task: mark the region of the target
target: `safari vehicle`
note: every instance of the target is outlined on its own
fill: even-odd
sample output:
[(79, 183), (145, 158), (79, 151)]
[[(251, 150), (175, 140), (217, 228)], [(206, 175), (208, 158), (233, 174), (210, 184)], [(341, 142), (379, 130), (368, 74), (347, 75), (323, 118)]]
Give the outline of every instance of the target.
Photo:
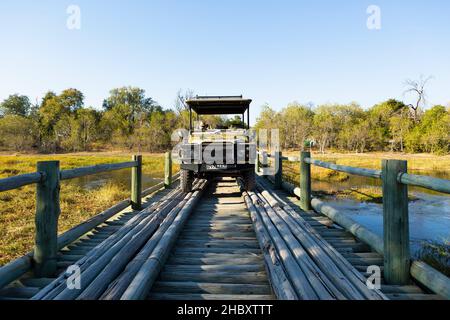
[[(189, 111), (190, 122), (189, 127), (189, 140), (182, 145), (181, 166), (181, 184), (184, 192), (191, 192), (192, 184), (196, 177), (210, 179), (214, 177), (235, 177), (242, 180), (244, 188), (249, 191), (253, 190), (255, 186), (254, 160), (256, 156), (256, 145), (251, 142), (250, 131), (250, 105), (252, 100), (245, 99), (241, 96), (215, 96), (203, 97), (197, 96), (196, 98), (186, 101)], [(201, 121), (202, 115), (242, 115), (242, 121), (237, 128), (206, 128)], [(197, 116), (196, 126), (193, 128), (193, 115), (194, 111)], [(245, 114), (247, 114), (247, 123), (245, 123)]]

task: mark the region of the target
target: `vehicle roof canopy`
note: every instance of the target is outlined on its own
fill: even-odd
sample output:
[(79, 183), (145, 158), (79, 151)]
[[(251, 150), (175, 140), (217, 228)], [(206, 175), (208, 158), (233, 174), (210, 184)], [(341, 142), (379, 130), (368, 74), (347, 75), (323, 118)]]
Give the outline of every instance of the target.
[(197, 96), (196, 98), (186, 101), (189, 107), (199, 115), (213, 115), (244, 114), (250, 107), (252, 100), (248, 99), (245, 99), (241, 96), (213, 96), (203, 97)]

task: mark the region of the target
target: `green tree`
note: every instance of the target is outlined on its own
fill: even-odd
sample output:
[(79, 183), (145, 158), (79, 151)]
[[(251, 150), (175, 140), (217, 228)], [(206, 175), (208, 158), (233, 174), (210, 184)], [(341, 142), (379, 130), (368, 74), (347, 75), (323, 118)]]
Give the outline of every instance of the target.
[(303, 151), (306, 142), (310, 136), (312, 132), (312, 126), (314, 114), (310, 108), (306, 106), (301, 105), (297, 103), (292, 103), (287, 107), (280, 112), (280, 116), (282, 125), (280, 129), (281, 130), (281, 134), (285, 148), (299, 148)]
[(370, 140), (369, 136), (370, 130), (370, 125), (367, 119), (358, 119), (352, 128), (352, 139), (353, 137), (352, 146), (356, 152), (364, 153), (368, 144)]
[(399, 150), (404, 153), (405, 147), (405, 141), (408, 134), (410, 130), (413, 125), (413, 123), (409, 114), (408, 110), (402, 109), (401, 111), (391, 117), (389, 126), (392, 137), (392, 151)]
[(450, 112), (443, 106), (437, 105), (425, 112), (419, 124), (408, 134), (406, 143), (409, 150), (415, 152), (447, 153), (450, 152)]
[(238, 115), (235, 116), (231, 118), (226, 120), (224, 125), (228, 128), (244, 128), (244, 124), (242, 120), (242, 117)]
[(7, 115), (4, 117), (0, 118), (0, 146), (2, 146), (8, 150), (21, 151), (28, 150), (32, 148), (35, 142), (35, 125), (31, 119), (22, 116), (16, 115)]
[(98, 126), (100, 115), (97, 111), (92, 108), (82, 108), (77, 110), (76, 114), (77, 130), (77, 135), (79, 138), (80, 148), (85, 151), (87, 151), (90, 149), (90, 145), (98, 138)]
[(258, 130), (263, 129), (268, 129), (266, 130), (274, 129), (278, 129), (279, 127), (279, 116), (276, 111), (271, 108), (268, 104), (267, 104), (263, 106), (259, 116), (257, 119), (257, 122), (254, 128)]
[(368, 114), (368, 119), (370, 126), (370, 130), (371, 150), (376, 151), (386, 151), (392, 139), (392, 136), (390, 131), (391, 119), (393, 116), (398, 115), (408, 110), (408, 107), (403, 103), (393, 99), (391, 99), (376, 105), (369, 109)]
[[(125, 87), (121, 88), (110, 90), (110, 97), (104, 101), (103, 105), (106, 111), (105, 116), (109, 123), (104, 123), (105, 126), (120, 132), (124, 137), (123, 141), (125, 144), (129, 144), (129, 138), (134, 132), (137, 127), (142, 126), (144, 121), (150, 117), (153, 112), (162, 112), (162, 108), (151, 98), (145, 96), (145, 92), (143, 89), (130, 87)], [(117, 136), (117, 132), (113, 134)]]
[[(280, 115), (267, 104), (262, 107), (262, 111), (257, 119), (257, 124), (256, 122), (255, 128), (259, 133), (260, 138), (262, 134), (261, 130), (267, 130), (267, 139), (260, 139), (258, 143), (261, 144), (258, 146), (263, 147), (262, 143), (270, 144), (276, 142), (272, 138), (271, 130), (276, 129), (274, 130), (280, 129), (281, 122), (280, 119)], [(280, 145), (282, 145), (284, 140), (283, 135), (282, 137), (280, 131)], [(268, 144), (266, 147), (271, 148)]]
[(39, 128), (41, 147), (43, 151), (51, 151), (55, 152), (60, 148), (59, 144), (62, 138), (66, 137), (68, 123), (63, 122), (67, 121), (71, 114), (70, 108), (65, 106), (61, 101), (60, 98), (52, 93), (48, 93), (44, 98), (38, 111), (39, 121)]
[(201, 116), (201, 120), (206, 127), (212, 129), (221, 128), (225, 126), (225, 121), (223, 117), (214, 115), (203, 115), (205, 116)]
[(80, 108), (74, 113), (65, 115), (56, 123), (55, 128), (60, 146), (66, 151), (71, 151), (75, 152), (80, 151), (90, 151), (92, 142), (96, 141), (98, 134), (98, 127), (99, 117), (98, 112), (90, 108)]
[(31, 108), (31, 104), (28, 97), (23, 95), (13, 94), (15, 95), (11, 95), (0, 104), (0, 116), (14, 115), (26, 117), (29, 113)]
[(84, 96), (82, 92), (76, 89), (71, 88), (63, 91), (59, 96), (59, 100), (62, 105), (73, 113), (82, 108), (84, 104)]
[(354, 151), (358, 152), (359, 151), (364, 152), (368, 139), (355, 130), (357, 129), (365, 131), (366, 125), (366, 114), (359, 104), (353, 102), (347, 105), (335, 105), (333, 115), (335, 122), (335, 127), (336, 133), (334, 146), (342, 150)]
[(327, 146), (332, 146), (337, 133), (339, 125), (336, 115), (337, 105), (322, 105), (315, 110), (315, 114), (313, 120), (314, 130), (313, 135), (315, 140), (319, 147), (320, 153), (325, 153)]

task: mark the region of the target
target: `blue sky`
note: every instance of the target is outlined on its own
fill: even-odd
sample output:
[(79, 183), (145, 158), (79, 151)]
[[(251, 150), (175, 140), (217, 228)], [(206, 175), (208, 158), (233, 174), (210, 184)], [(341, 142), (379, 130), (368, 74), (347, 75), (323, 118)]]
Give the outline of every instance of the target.
[[(403, 99), (404, 81), (409, 78), (418, 78), (421, 74), (434, 76), (428, 91), (430, 104), (446, 104), (450, 102), (450, 2), (446, 0), (299, 0), (295, 1), (237, 0), (220, 1), (206, 0), (131, 0), (127, 1), (101, 0), (1, 0), (0, 5), (0, 101), (13, 93), (27, 94), (34, 101), (41, 98), (48, 89), (58, 91), (70, 87), (78, 88), (86, 95), (86, 104), (99, 107), (111, 88), (128, 85), (143, 87), (150, 96), (167, 108), (172, 106), (178, 89), (191, 89), (200, 94), (220, 95), (241, 94), (254, 99), (252, 118), (256, 117), (261, 105), (268, 103), (278, 110), (293, 101), (320, 103), (332, 102), (345, 103), (355, 101), (366, 107), (391, 97)], [(73, 3), (81, 8), (81, 30), (70, 30), (66, 27), (67, 7)], [(381, 8), (381, 31), (369, 30), (366, 26), (368, 6), (374, 4)]]

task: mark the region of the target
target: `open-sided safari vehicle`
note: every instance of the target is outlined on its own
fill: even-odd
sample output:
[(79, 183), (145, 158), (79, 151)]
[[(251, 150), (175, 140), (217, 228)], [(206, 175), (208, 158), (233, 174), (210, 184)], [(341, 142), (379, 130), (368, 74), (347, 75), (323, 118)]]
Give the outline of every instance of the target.
[[(182, 147), (181, 166), (181, 184), (184, 192), (191, 191), (194, 178), (197, 177), (209, 179), (215, 177), (234, 177), (242, 179), (245, 190), (252, 190), (255, 186), (255, 180), (254, 163), (256, 155), (256, 145), (252, 141), (250, 129), (250, 105), (252, 101), (241, 96), (230, 96), (198, 97), (186, 101), (189, 109), (190, 122), (189, 139)], [(201, 115), (242, 115), (242, 123), (235, 128), (206, 128), (200, 120)], [(197, 113), (197, 119), (195, 129), (193, 125), (193, 112)], [(244, 121), (247, 114), (247, 123)]]

